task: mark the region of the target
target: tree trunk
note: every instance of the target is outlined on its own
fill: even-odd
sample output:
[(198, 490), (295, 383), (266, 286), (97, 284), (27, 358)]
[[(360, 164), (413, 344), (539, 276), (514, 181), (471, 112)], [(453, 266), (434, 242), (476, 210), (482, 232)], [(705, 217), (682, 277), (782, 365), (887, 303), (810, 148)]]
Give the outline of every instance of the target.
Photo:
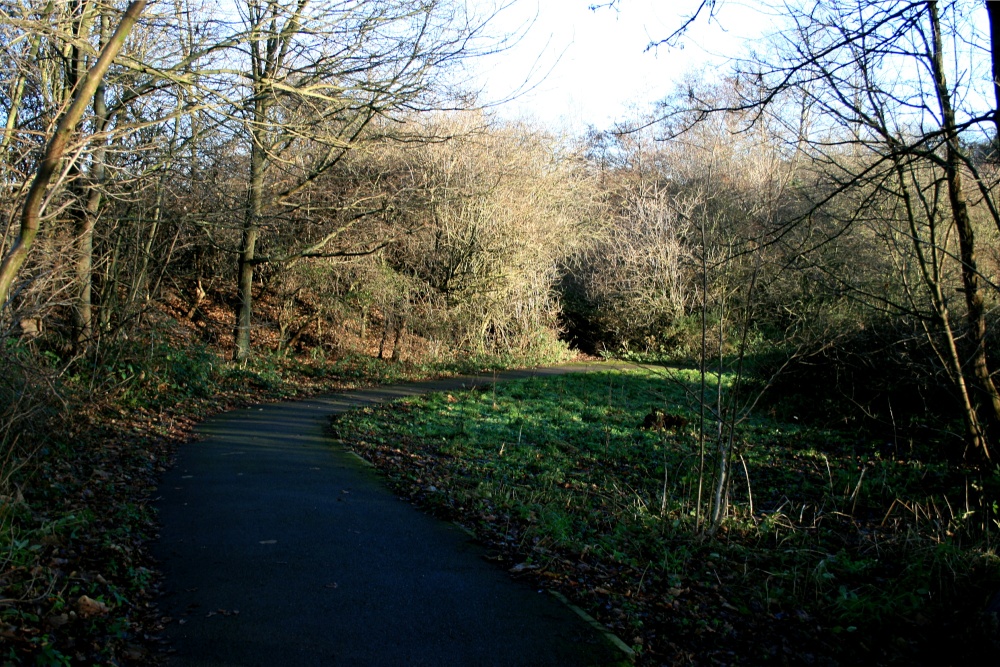
[(385, 348), (392, 325), (392, 316), (388, 314), (385, 314), (383, 320), (383, 327), (378, 352), (378, 357), (380, 360), (384, 359)]
[(400, 351), (402, 338), (406, 324), (406, 315), (402, 315), (395, 319), (395, 329), (393, 345), (390, 360), (393, 362), (398, 362), (400, 358)]
[[(940, 272), (939, 247), (936, 228), (937, 218), (932, 214), (929, 218), (929, 238), (926, 243), (919, 231), (912, 199), (908, 189), (901, 155), (894, 155), (893, 159), (914, 252), (919, 266), (921, 277), (929, 293), (932, 306), (945, 343), (945, 352), (940, 358), (959, 393), (965, 430), (965, 441), (978, 449), (983, 446), (984, 436), (978, 415), (970, 394), (963, 368), (963, 360), (957, 344), (947, 300), (943, 290)], [(937, 348), (931, 331), (925, 329), (930, 343)]]
[[(93, 153), (90, 170), (83, 191), (85, 200), (77, 221), (76, 238), (77, 247), (76, 274), (78, 292), (75, 319), (76, 328), (75, 345), (79, 348), (85, 348), (93, 336), (93, 265), (94, 231), (102, 197), (102, 189), (105, 179), (106, 140), (102, 137)], [(108, 121), (108, 111), (106, 103), (105, 86), (102, 80), (94, 93), (94, 133), (102, 133), (106, 130)], [(103, 15), (100, 18), (102, 34), (107, 24)]]
[(235, 345), (234, 359), (240, 361), (248, 358), (251, 350), (251, 338), (250, 333), (252, 321), (252, 289), (253, 285), (255, 248), (259, 233), (259, 227), (256, 221), (256, 217), (251, 215), (252, 219), (246, 222), (242, 236), (238, 270), (238, 298), (236, 312)]
[[(234, 359), (240, 361), (247, 359), (251, 353), (252, 293), (256, 244), (259, 236), (260, 224), (263, 202), (264, 172), (264, 152), (260, 142), (255, 140), (251, 152), (251, 168), (247, 212), (242, 235), (237, 278), (238, 299), (236, 309), (235, 346)], [(259, 117), (264, 114), (263, 106), (258, 102), (256, 112)]]
[[(970, 337), (970, 360), (979, 400), (985, 412), (985, 422), (991, 426), (994, 433), (1000, 422), (1000, 396), (990, 374), (986, 352), (987, 348), (985, 310), (979, 283), (979, 275), (975, 253), (975, 240), (973, 226), (963, 188), (961, 173), (962, 161), (960, 151), (959, 137), (944, 69), (941, 30), (936, 2), (929, 2), (928, 6), (933, 36), (933, 74), (941, 111), (946, 144), (945, 171), (952, 217), (958, 233), (963, 286)], [(988, 460), (991, 456), (986, 438), (980, 438), (978, 443), (973, 443), (980, 454)]]
[(994, 139), (994, 149), (1000, 149), (1000, 3), (996, 0), (987, 0), (985, 4), (989, 15), (993, 82), (993, 88), (995, 96), (994, 122), (997, 134)]

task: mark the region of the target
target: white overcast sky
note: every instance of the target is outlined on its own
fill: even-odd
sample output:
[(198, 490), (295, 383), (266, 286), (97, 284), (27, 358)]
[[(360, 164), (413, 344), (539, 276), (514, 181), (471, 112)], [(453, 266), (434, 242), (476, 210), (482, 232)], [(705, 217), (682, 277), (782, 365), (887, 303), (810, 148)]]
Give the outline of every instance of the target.
[[(767, 17), (736, 0), (724, 2), (719, 16), (711, 21), (700, 19), (682, 40), (683, 48), (660, 47), (654, 51), (645, 50), (650, 41), (664, 38), (680, 26), (697, 5), (697, 0), (620, 0), (615, 9), (589, 9), (595, 0), (519, 0), (501, 13), (490, 32), (497, 34), (527, 30), (525, 37), (515, 46), (502, 54), (479, 61), (477, 78), (485, 89), (481, 101), (490, 102), (510, 96), (529, 76), (536, 85), (532, 90), (495, 109), (503, 118), (533, 118), (553, 128), (580, 132), (589, 124), (603, 130), (635, 109), (647, 109), (649, 104), (665, 96), (687, 71), (704, 66), (715, 72), (744, 47), (744, 40), (759, 37), (771, 25)], [(469, 0), (474, 4), (489, 6), (493, 0)]]

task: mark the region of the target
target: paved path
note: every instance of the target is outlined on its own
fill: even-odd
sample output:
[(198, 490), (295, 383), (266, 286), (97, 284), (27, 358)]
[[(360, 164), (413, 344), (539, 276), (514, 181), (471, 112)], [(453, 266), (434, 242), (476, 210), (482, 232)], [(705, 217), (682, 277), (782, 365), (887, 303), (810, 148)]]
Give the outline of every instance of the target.
[[(371, 468), (323, 436), (329, 415), (409, 395), (487, 384), (493, 376), (388, 387), (234, 411), (208, 420), (197, 429), (205, 439), (181, 447), (175, 467), (162, 478), (158, 507), (162, 530), (153, 550), (165, 575), (161, 612), (173, 618), (165, 632), (174, 649), (170, 665), (253, 666), (335, 665), (460, 667), (623, 664), (623, 653), (555, 598), (528, 587), (482, 559), (482, 551), (463, 530), (428, 516), (391, 494)], [(504, 373), (498, 380), (587, 370), (584, 365)]]

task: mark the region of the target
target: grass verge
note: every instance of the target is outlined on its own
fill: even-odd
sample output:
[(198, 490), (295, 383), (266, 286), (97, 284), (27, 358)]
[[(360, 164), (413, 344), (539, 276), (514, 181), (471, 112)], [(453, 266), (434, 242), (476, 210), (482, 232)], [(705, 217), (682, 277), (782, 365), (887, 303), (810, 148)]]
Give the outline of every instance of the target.
[[(711, 484), (700, 463), (696, 396), (700, 390), (696, 372), (674, 371), (605, 372), (515, 382), (480, 391), (412, 399), (344, 415), (333, 423), (335, 434), (382, 469), (400, 492), (436, 513), (469, 526), (491, 549), (491, 557), (517, 575), (562, 592), (634, 646), (645, 664), (891, 664), (990, 663), (1000, 647), (996, 615), (984, 612), (991, 596), (1000, 589), (1000, 561), (996, 552), (1000, 479), (997, 470), (968, 470), (913, 452), (886, 451), (885, 445), (860, 441), (850, 433), (815, 429), (765, 419), (749, 420), (737, 428), (738, 464), (730, 491), (734, 508), (720, 530), (711, 536), (694, 524), (699, 483)], [(681, 418), (676, 429), (641, 429), (652, 407)]]

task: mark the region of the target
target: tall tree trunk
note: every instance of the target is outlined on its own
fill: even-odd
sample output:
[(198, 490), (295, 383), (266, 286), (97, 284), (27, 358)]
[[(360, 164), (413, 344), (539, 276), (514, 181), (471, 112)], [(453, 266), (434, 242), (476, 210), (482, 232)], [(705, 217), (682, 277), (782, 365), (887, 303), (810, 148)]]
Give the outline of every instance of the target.
[[(251, 151), (250, 178), (246, 216), (244, 221), (239, 258), (237, 283), (238, 297), (236, 309), (236, 325), (234, 334), (235, 342), (234, 359), (240, 361), (247, 359), (251, 353), (252, 294), (255, 252), (260, 229), (260, 224), (263, 202), (264, 172), (264, 149), (256, 138)], [(258, 102), (256, 112), (261, 116), (264, 112), (263, 105)]]
[[(107, 141), (102, 136), (92, 155), (89, 173), (83, 187), (84, 198), (83, 207), (78, 216), (76, 233), (77, 253), (76, 263), (77, 299), (75, 318), (76, 332), (75, 343), (78, 348), (86, 348), (93, 336), (93, 265), (94, 231), (102, 198), (102, 190), (106, 175), (105, 163), (107, 148)], [(106, 103), (106, 89), (102, 79), (94, 94), (94, 134), (101, 134), (107, 129), (108, 119), (108, 111)], [(106, 39), (106, 19), (103, 13), (100, 18), (102, 42)]]
[(93, 97), (107, 70), (122, 47), (127, 36), (146, 5), (147, 0), (133, 0), (126, 10), (114, 34), (102, 50), (97, 61), (78, 90), (73, 102), (61, 119), (40, 163), (22, 209), (19, 232), (12, 246), (0, 264), (0, 308), (7, 304), (14, 280), (23, 265), (39, 231), (41, 210), (47, 188), (65, 151), (70, 138), (75, 131), (89, 102)]
[[(958, 233), (963, 287), (966, 304), (967, 323), (970, 331), (970, 360), (978, 394), (977, 398), (985, 413), (985, 422), (993, 427), (994, 433), (1000, 424), (1000, 396), (990, 374), (986, 352), (987, 347), (985, 309), (979, 283), (979, 275), (975, 253), (975, 239), (973, 226), (963, 188), (961, 169), (963, 164), (960, 151), (959, 137), (944, 69), (942, 38), (937, 2), (931, 1), (928, 5), (933, 37), (933, 74), (941, 112), (946, 143), (945, 171), (952, 217)], [(990, 454), (987, 440), (983, 437), (976, 445), (981, 455), (989, 460)]]
[[(918, 227), (917, 216), (907, 184), (907, 177), (904, 170), (903, 155), (894, 153), (893, 159), (912, 243), (922, 279), (928, 291), (935, 316), (946, 346), (940, 357), (960, 396), (965, 430), (965, 441), (978, 449), (983, 448), (985, 436), (966, 379), (962, 359), (951, 322), (951, 315), (942, 284), (939, 254), (943, 254), (939, 247), (936, 216), (932, 214), (928, 219), (929, 239), (923, 239)], [(925, 329), (930, 343), (937, 349), (932, 331)]]
[(987, 0), (985, 4), (989, 15), (992, 64), (993, 87), (995, 98), (994, 121), (997, 134), (994, 139), (994, 149), (1000, 149), (1000, 0)]

